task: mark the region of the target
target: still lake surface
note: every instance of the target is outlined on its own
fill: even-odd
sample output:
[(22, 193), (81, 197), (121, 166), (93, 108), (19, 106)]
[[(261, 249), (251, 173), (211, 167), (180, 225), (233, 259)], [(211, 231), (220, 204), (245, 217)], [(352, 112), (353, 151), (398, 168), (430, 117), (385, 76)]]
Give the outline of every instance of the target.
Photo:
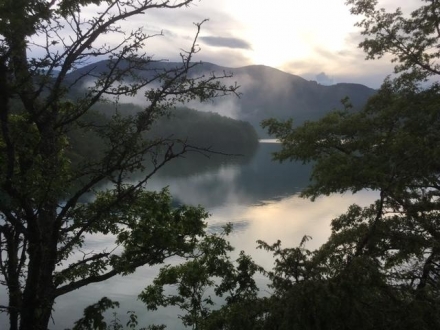
[[(278, 150), (280, 146), (272, 141), (263, 141), (253, 154), (242, 157), (214, 157), (210, 159), (200, 156), (187, 158), (167, 165), (148, 185), (148, 189), (155, 190), (168, 186), (176, 202), (194, 205), (203, 205), (211, 215), (208, 221), (208, 228), (214, 232), (229, 222), (233, 222), (234, 230), (228, 239), (235, 248), (234, 256), (242, 250), (251, 255), (257, 263), (268, 269), (273, 263), (272, 257), (269, 253), (256, 249), (256, 241), (260, 239), (270, 243), (281, 240), (284, 247), (297, 246), (305, 234), (314, 238), (306, 244), (309, 249), (317, 248), (330, 236), (330, 223), (333, 218), (345, 212), (350, 204), (368, 205), (376, 198), (376, 193), (364, 191), (356, 194), (333, 195), (320, 198), (313, 202), (301, 198), (297, 195), (309, 182), (310, 166), (289, 162), (281, 164), (271, 160), (271, 153)], [(140, 326), (152, 324), (166, 324), (168, 329), (184, 329), (177, 317), (180, 311), (173, 308), (161, 309), (154, 312), (148, 312), (142, 303), (137, 300), (137, 296), (152, 280), (160, 267), (145, 267), (126, 277), (116, 277), (103, 283), (94, 284), (64, 296), (56, 301), (54, 317), (50, 329), (63, 329), (72, 327), (74, 321), (81, 317), (83, 308), (106, 296), (121, 303), (117, 316), (125, 324), (127, 311), (133, 310), (137, 312)], [(112, 239), (105, 236), (99, 236), (86, 249), (97, 251), (101, 248), (112, 243)], [(265, 280), (262, 276), (257, 279), (265, 291)], [(6, 314), (0, 314), (0, 325), (6, 321)], [(179, 260), (170, 260), (171, 264)]]

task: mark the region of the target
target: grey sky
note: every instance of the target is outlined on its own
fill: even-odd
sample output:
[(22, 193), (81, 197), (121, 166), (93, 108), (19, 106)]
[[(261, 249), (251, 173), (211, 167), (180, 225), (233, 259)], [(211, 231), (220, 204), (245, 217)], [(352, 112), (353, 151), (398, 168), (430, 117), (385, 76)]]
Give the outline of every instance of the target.
[[(230, 67), (258, 64), (268, 65), (305, 78), (315, 80), (317, 75), (323, 72), (335, 82), (353, 82), (362, 83), (374, 88), (379, 87), (384, 78), (392, 72), (393, 66), (386, 57), (378, 61), (365, 61), (365, 54), (357, 47), (362, 37), (359, 29), (353, 26), (361, 18), (350, 15), (349, 9), (345, 4), (345, 0), (274, 0), (270, 1), (250, 0), (200, 0), (187, 8), (170, 11), (158, 11), (146, 15), (143, 19), (151, 25), (174, 33), (152, 42), (155, 55), (172, 59), (178, 54), (177, 49), (189, 46), (195, 30), (192, 23), (208, 19), (203, 25), (199, 41), (201, 51), (197, 55), (198, 59)], [(403, 5), (401, 0), (379, 0), (379, 6), (389, 9), (399, 6), (411, 9), (420, 4), (421, 0), (405, 0)]]
[[(142, 26), (146, 32), (153, 35), (162, 32), (162, 36), (151, 38), (145, 47), (145, 52), (159, 59), (179, 60), (179, 52), (190, 49), (197, 28), (193, 25), (209, 18), (202, 26), (198, 42), (201, 51), (196, 55), (195, 60), (205, 61), (228, 67), (236, 67), (254, 64), (261, 64), (269, 66), (313, 80), (321, 73), (325, 73), (334, 82), (356, 82), (375, 88), (379, 87), (384, 78), (394, 70), (388, 56), (378, 61), (365, 61), (365, 55), (358, 45), (362, 38), (359, 29), (353, 25), (362, 18), (350, 15), (349, 9), (345, 4), (345, 0), (271, 0), (195, 0), (190, 6), (176, 10), (151, 10), (142, 15), (124, 22), (124, 29), (133, 29)], [(391, 9), (400, 6), (404, 9), (414, 9), (422, 0), (379, 0), (379, 6)], [(114, 36), (108, 35), (104, 42), (114, 42)]]

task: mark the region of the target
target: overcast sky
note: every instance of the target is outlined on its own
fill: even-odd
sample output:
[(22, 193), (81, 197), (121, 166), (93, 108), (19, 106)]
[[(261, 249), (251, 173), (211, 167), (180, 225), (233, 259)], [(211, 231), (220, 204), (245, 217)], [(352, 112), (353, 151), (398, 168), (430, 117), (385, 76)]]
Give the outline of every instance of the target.
[[(365, 61), (365, 54), (357, 46), (362, 39), (359, 29), (354, 27), (354, 23), (361, 18), (351, 16), (344, 0), (195, 0), (190, 7), (177, 10), (154, 10), (130, 22), (134, 26), (142, 24), (147, 32), (152, 33), (163, 31), (164, 37), (152, 39), (146, 49), (147, 53), (154, 55), (156, 59), (163, 58), (176, 60), (180, 48), (188, 48), (196, 30), (192, 23), (210, 19), (203, 25), (198, 44), (202, 48), (196, 59), (230, 67), (236, 67), (254, 64), (261, 64), (274, 67), (293, 74), (325, 83), (350, 82), (358, 82), (374, 88), (378, 87), (386, 75), (392, 72), (392, 66), (387, 58), (380, 61)], [(421, 0), (379, 0), (379, 6), (389, 8), (414, 6), (420, 4)]]

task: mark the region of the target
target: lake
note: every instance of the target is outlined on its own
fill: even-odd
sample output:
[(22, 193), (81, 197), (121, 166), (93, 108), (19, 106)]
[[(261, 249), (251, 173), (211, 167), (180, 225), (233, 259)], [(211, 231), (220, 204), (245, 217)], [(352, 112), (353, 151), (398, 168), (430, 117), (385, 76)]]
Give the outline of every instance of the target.
[[(235, 230), (230, 236), (230, 242), (236, 249), (234, 256), (242, 250), (251, 255), (257, 263), (269, 269), (273, 263), (271, 254), (261, 250), (256, 250), (256, 241), (260, 239), (272, 244), (280, 239), (285, 247), (297, 246), (305, 234), (314, 238), (305, 245), (310, 249), (319, 247), (330, 235), (330, 223), (333, 218), (346, 211), (349, 205), (354, 204), (367, 205), (376, 198), (376, 193), (364, 191), (357, 194), (334, 195), (320, 198), (313, 202), (301, 198), (297, 195), (309, 182), (310, 166), (297, 163), (281, 163), (271, 161), (271, 153), (279, 149), (279, 143), (261, 143), (253, 154), (240, 157), (226, 157), (214, 156), (209, 159), (200, 155), (196, 155), (171, 163), (149, 182), (148, 189), (155, 190), (168, 186), (176, 202), (194, 205), (203, 205), (211, 215), (207, 222), (209, 230), (219, 230), (225, 223), (232, 222)], [(162, 309), (154, 312), (148, 312), (142, 303), (137, 301), (137, 296), (151, 281), (158, 272), (159, 267), (145, 267), (126, 277), (116, 277), (106, 282), (92, 285), (66, 295), (56, 301), (54, 319), (50, 329), (64, 329), (72, 326), (73, 322), (81, 317), (83, 308), (106, 296), (121, 303), (121, 307), (118, 311), (118, 316), (125, 324), (126, 318), (126, 311), (133, 310), (137, 312), (141, 326), (156, 323), (166, 323), (169, 329), (184, 329), (177, 317), (179, 311), (173, 308)], [(111, 237), (99, 236), (88, 246), (88, 250), (95, 250), (112, 243)], [(257, 280), (265, 290), (265, 280), (261, 275)], [(6, 314), (0, 314), (0, 325), (6, 323)], [(171, 264), (179, 261), (172, 258)]]

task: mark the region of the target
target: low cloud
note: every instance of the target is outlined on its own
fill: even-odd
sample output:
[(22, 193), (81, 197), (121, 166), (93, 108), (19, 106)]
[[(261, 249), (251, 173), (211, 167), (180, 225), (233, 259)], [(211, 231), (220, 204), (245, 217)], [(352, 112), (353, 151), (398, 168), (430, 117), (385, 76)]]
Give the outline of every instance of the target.
[(202, 103), (197, 101), (192, 101), (184, 105), (188, 107), (199, 111), (208, 112), (212, 112), (220, 114), (220, 115), (235, 119), (240, 119), (241, 108), (239, 104), (238, 99), (233, 96), (228, 96), (230, 97), (220, 98), (207, 102)]
[(319, 84), (329, 86), (329, 85), (333, 85), (335, 83), (333, 78), (331, 78), (324, 72), (322, 72), (317, 75), (316, 76), (316, 80)]
[[(363, 52), (359, 52), (360, 57), (350, 56), (339, 62), (313, 61), (298, 60), (287, 63), (280, 67), (283, 71), (300, 76), (308, 80), (314, 80), (324, 85), (326, 80), (325, 77), (333, 81), (333, 83), (356, 83), (365, 85), (371, 88), (379, 88), (386, 76), (393, 74), (394, 63), (390, 63), (390, 55), (385, 55), (382, 59), (374, 61), (365, 61)], [(332, 72), (329, 78), (325, 72)], [(317, 74), (319, 72), (325, 75)]]
[(244, 49), (248, 50), (251, 49), (251, 45), (246, 41), (242, 39), (230, 37), (221, 37), (207, 36), (198, 38), (206, 44), (215, 47), (222, 47), (233, 48)]

